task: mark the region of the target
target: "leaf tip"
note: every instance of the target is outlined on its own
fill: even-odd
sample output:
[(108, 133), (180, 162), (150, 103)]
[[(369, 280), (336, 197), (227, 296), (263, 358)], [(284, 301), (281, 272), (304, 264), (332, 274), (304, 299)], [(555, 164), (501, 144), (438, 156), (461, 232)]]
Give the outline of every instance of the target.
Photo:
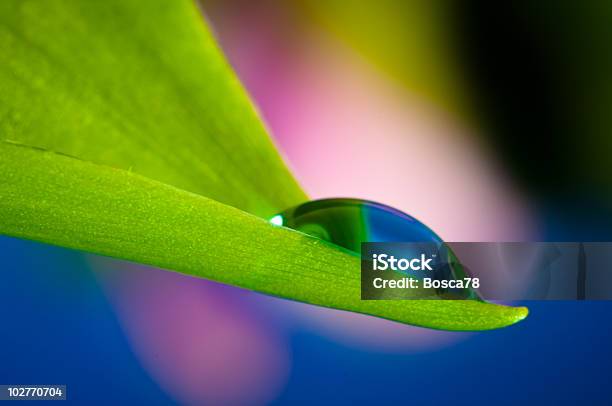
[(527, 307), (521, 306), (522, 307), (517, 307), (515, 308), (516, 312), (515, 316), (514, 323), (517, 323), (525, 319), (529, 314), (529, 310)]

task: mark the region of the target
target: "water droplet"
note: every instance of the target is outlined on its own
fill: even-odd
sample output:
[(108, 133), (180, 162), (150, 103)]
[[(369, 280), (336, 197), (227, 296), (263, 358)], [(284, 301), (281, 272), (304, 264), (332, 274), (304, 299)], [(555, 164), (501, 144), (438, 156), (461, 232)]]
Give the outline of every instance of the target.
[[(361, 242), (410, 242), (416, 254), (427, 253), (434, 256), (435, 265), (432, 271), (400, 271), (414, 278), (428, 278), (440, 280), (460, 279), (469, 276), (459, 263), (450, 249), (436, 233), (415, 218), (394, 208), (375, 202), (357, 199), (323, 199), (311, 201), (289, 209), (273, 217), (270, 222), (276, 225), (287, 227), (324, 240), (349, 250), (356, 255), (361, 255)], [(440, 297), (458, 299), (478, 299), (477, 293), (471, 289), (438, 289), (435, 294)], [(401, 252), (406, 256), (405, 249)]]

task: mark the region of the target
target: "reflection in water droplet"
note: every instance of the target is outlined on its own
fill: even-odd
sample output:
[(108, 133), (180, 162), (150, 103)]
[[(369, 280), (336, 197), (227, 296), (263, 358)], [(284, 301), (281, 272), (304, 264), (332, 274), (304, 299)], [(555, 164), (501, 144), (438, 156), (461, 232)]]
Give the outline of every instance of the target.
[[(361, 242), (400, 242), (419, 243), (413, 245), (415, 257), (434, 250), (436, 260), (432, 271), (401, 271), (407, 276), (414, 278), (429, 278), (440, 280), (461, 279), (468, 276), (448, 246), (430, 229), (422, 223), (409, 215), (386, 205), (359, 199), (323, 199), (311, 201), (289, 209), (273, 217), (270, 222), (276, 225), (281, 225), (327, 241), (347, 249), (357, 255), (361, 255)], [(479, 299), (477, 293), (470, 289), (436, 289), (436, 295), (441, 298), (462, 299)], [(405, 248), (401, 253), (406, 256)]]

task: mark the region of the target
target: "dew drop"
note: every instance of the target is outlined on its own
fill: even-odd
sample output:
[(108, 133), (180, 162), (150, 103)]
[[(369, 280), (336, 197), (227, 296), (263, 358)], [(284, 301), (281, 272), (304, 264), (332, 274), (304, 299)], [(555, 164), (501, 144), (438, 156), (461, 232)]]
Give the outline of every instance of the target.
[[(289, 209), (272, 217), (269, 221), (273, 224), (290, 228), (335, 244), (359, 256), (362, 242), (410, 242), (415, 255), (425, 252), (435, 257), (436, 263), (432, 271), (398, 271), (414, 278), (428, 278), (440, 280), (462, 279), (469, 275), (459, 263), (450, 249), (438, 235), (425, 225), (413, 217), (389, 206), (367, 200), (343, 198), (339, 199), (324, 199), (310, 201)], [(472, 289), (436, 289), (436, 294), (439, 298), (460, 299), (479, 299), (478, 294)], [(402, 253), (405, 257), (407, 253), (402, 249)]]

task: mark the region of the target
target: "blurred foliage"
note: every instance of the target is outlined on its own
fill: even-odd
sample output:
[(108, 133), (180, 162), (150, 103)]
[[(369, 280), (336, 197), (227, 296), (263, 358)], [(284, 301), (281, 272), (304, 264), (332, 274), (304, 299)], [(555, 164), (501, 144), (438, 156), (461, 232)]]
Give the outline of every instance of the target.
[(297, 0), (313, 18), (334, 33), (410, 91), (441, 108), (456, 114), (464, 118), (471, 113), (470, 101), (454, 50), (452, 39), (454, 35), (451, 10), (445, 0), (397, 0), (361, 1), (341, 0)]

